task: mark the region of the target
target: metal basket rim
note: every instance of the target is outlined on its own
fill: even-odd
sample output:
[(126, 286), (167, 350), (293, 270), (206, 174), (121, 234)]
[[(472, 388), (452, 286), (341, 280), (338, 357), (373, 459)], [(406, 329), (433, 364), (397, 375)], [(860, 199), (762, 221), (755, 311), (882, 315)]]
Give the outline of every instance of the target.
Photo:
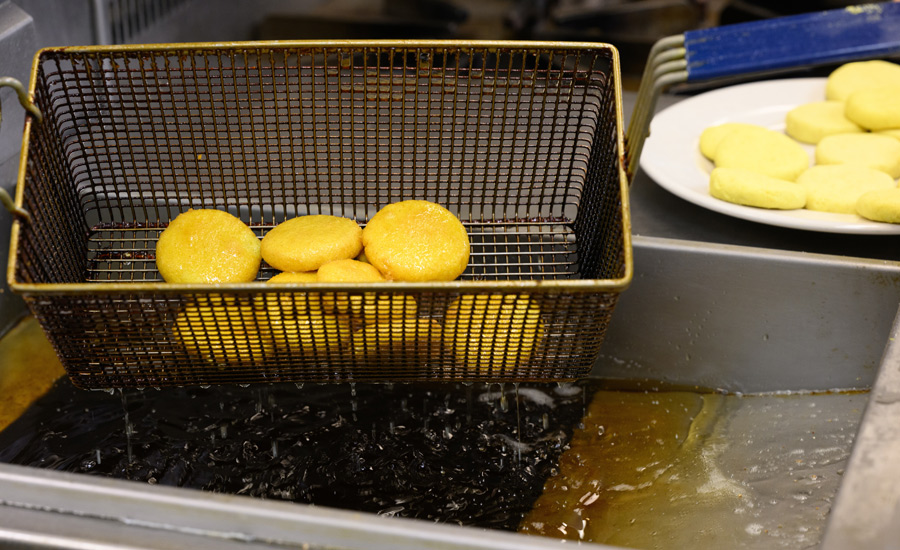
[(247, 283), (206, 283), (180, 284), (160, 282), (110, 283), (22, 283), (14, 281), (12, 268), (8, 282), (10, 289), (17, 294), (63, 295), (160, 293), (171, 294), (267, 293), (308, 291), (319, 292), (435, 292), (446, 291), (483, 293), (488, 292), (514, 292), (547, 293), (561, 291), (574, 293), (617, 292), (624, 290), (630, 285), (632, 277), (631, 261), (626, 261), (626, 272), (622, 277), (614, 279), (519, 280), (489, 281), (405, 282), (351, 283), (270, 283), (263, 281), (255, 281)]
[(244, 48), (281, 49), (304, 47), (389, 47), (400, 48), (423, 47), (444, 47), (448, 48), (471, 47), (479, 47), (485, 49), (511, 49), (534, 50), (552, 48), (570, 50), (609, 50), (618, 58), (618, 50), (613, 44), (602, 42), (572, 41), (485, 40), (411, 39), (396, 40), (386, 39), (316, 39), (314, 40), (279, 40), (155, 43), (104, 45), (52, 46), (39, 49), (35, 55), (35, 60), (45, 53), (71, 52), (76, 53), (102, 53), (156, 51), (224, 50)]
[[(34, 56), (27, 94), (33, 98), (42, 54), (57, 52), (92, 53), (116, 52), (222, 50), (255, 47), (263, 48), (334, 47), (460, 47), (503, 48), (531, 50), (552, 48), (571, 50), (604, 49), (611, 53), (618, 147), (617, 164), (621, 201), (624, 273), (621, 277), (608, 279), (524, 280), (426, 282), (422, 283), (394, 282), (357, 284), (317, 283), (313, 285), (298, 283), (269, 284), (264, 282), (217, 284), (173, 284), (161, 282), (135, 283), (22, 283), (15, 280), (20, 226), (24, 222), (16, 218), (12, 224), (7, 272), (7, 284), (14, 293), (22, 295), (50, 295), (131, 294), (154, 293), (179, 294), (253, 293), (267, 288), (267, 292), (308, 290), (323, 291), (415, 292), (448, 291), (511, 292), (517, 290), (542, 293), (560, 291), (576, 293), (621, 292), (630, 286), (633, 276), (633, 259), (629, 197), (629, 182), (624, 166), (625, 153), (619, 53), (614, 45), (602, 42), (491, 40), (421, 40), (356, 39), (352, 40), (291, 40), (204, 42), (47, 47), (39, 49)], [(23, 208), (30, 130), (35, 118), (26, 115), (14, 201), (17, 208)]]

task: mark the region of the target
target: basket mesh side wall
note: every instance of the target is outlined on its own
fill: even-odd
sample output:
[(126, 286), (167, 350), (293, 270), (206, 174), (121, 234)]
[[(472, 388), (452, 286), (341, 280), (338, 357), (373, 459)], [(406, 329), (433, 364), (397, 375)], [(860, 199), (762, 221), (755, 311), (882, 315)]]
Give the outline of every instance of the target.
[[(155, 242), (167, 223), (187, 208), (219, 208), (236, 214), (261, 236), (280, 222), (298, 215), (324, 213), (356, 218), (363, 225), (381, 206), (404, 199), (426, 199), (445, 205), (465, 222), (472, 241), (472, 258), (463, 280), (618, 278), (624, 271), (611, 53), (607, 50), (399, 46), (357, 47), (261, 46), (174, 50), (47, 51), (41, 59), (38, 104), (49, 117), (31, 137), (26, 204), (39, 220), (23, 234), (25, 262), (18, 264), (18, 280), (49, 283), (93, 281), (130, 283), (162, 280), (155, 268)], [(425, 292), (407, 296), (417, 305), (406, 328), (408, 311), (394, 309), (393, 300), (370, 300), (372, 292), (283, 294), (273, 311), (265, 289), (253, 295), (135, 293), (133, 287), (117, 294), (26, 296), (78, 383), (90, 387), (303, 379), (505, 379), (574, 378), (586, 374), (596, 356), (616, 297), (616, 292), (565, 293), (551, 290), (522, 297), (515, 292), (475, 298), (477, 291)], [(511, 326), (531, 323), (532, 331), (517, 339), (537, 342), (526, 351), (508, 334), (480, 326), (454, 326), (456, 337), (434, 336), (448, 324), (448, 306), (461, 297)], [(474, 369), (457, 342), (475, 340), (487, 331), (513, 351), (480, 357)], [(395, 325), (356, 346), (349, 337), (384, 322)], [(322, 312), (339, 316), (346, 326), (318, 318)], [(177, 333), (179, 315), (193, 328)], [(309, 298), (331, 305), (310, 310)], [(275, 272), (264, 265), (259, 278), (266, 280)]]
[(87, 275), (87, 266), (89, 229), (75, 189), (72, 183), (78, 167), (69, 161), (83, 155), (82, 147), (73, 147), (73, 140), (77, 139), (72, 118), (59, 100), (54, 100), (54, 88), (60, 89), (59, 81), (47, 81), (42, 74), (36, 87), (34, 100), (44, 117), (43, 124), (32, 121), (28, 147), (29, 160), (26, 168), (23, 206), (32, 215), (32, 223), (21, 225), (15, 276), (17, 281), (32, 283), (83, 283)]
[(622, 277), (625, 271), (622, 210), (622, 197), (620, 189), (615, 183), (618, 177), (617, 162), (617, 144), (615, 124), (616, 106), (613, 87), (607, 87), (604, 91), (604, 98), (599, 107), (602, 120), (595, 135), (587, 170), (587, 182), (605, 182), (601, 185), (588, 185), (585, 189), (577, 218), (574, 225), (575, 233), (578, 237), (582, 276), (587, 278), (610, 279)]
[[(298, 381), (303, 382), (408, 380), (491, 380), (514, 381), (574, 379), (588, 375), (598, 352), (617, 295), (553, 293), (531, 295), (418, 293), (287, 293), (265, 290), (254, 296), (129, 294), (110, 296), (40, 296), (29, 302), (53, 343), (75, 385), (86, 388), (133, 387)], [(349, 315), (330, 316), (310, 303), (350, 303)], [(418, 315), (398, 320), (400, 299), (414, 305)], [(365, 311), (352, 306), (363, 303)]]

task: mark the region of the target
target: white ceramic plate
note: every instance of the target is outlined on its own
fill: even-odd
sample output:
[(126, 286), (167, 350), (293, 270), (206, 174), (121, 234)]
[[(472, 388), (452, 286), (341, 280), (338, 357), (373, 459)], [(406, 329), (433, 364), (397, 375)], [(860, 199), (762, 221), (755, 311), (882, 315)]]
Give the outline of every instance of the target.
[[(709, 175), (714, 165), (699, 152), (699, 136), (705, 128), (726, 122), (741, 122), (759, 125), (775, 130), (784, 131), (786, 113), (795, 106), (824, 99), (825, 78), (803, 78), (757, 82), (738, 85), (707, 92), (677, 103), (654, 116), (641, 158), (641, 167), (660, 186), (683, 199), (710, 210), (742, 219), (776, 226), (815, 231), (851, 234), (900, 234), (900, 224), (890, 224), (870, 221), (855, 215), (826, 213), (807, 210), (771, 210), (736, 205), (712, 197), (708, 192)], [(804, 146), (810, 154), (812, 163), (814, 146)]]

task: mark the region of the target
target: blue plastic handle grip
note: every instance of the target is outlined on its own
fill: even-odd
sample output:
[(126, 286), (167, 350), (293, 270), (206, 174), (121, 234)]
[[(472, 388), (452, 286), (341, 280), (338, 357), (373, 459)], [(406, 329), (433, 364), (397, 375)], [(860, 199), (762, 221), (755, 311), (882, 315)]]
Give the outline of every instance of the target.
[(750, 74), (804, 66), (810, 66), (883, 56), (900, 53), (900, 3), (889, 2), (864, 5), (686, 32), (685, 41), (688, 81), (695, 81), (730, 76)]

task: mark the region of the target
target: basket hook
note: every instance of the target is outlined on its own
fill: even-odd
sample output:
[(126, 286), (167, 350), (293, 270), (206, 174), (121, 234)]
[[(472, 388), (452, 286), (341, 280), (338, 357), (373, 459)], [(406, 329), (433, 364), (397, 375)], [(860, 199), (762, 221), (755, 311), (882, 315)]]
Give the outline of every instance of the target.
[[(20, 81), (12, 77), (0, 77), (0, 87), (11, 87), (16, 93), (20, 103), (25, 109), (29, 113), (40, 123), (43, 119), (41, 112), (34, 104), (31, 100), (25, 87)], [(14, 201), (8, 192), (0, 186), (0, 202), (9, 212), (22, 221), (31, 222), (31, 217), (28, 211), (23, 208), (16, 206)], [(2, 120), (2, 113), (0, 113), (0, 120)]]
[(12, 77), (0, 77), (0, 87), (11, 87), (16, 93), (20, 103), (39, 123), (42, 122), (43, 118), (42, 114), (32, 101), (24, 85), (18, 80)]
[(31, 222), (31, 217), (28, 211), (23, 208), (16, 206), (14, 201), (8, 192), (0, 186), (0, 202), (8, 211), (19, 219), (26, 222)]

